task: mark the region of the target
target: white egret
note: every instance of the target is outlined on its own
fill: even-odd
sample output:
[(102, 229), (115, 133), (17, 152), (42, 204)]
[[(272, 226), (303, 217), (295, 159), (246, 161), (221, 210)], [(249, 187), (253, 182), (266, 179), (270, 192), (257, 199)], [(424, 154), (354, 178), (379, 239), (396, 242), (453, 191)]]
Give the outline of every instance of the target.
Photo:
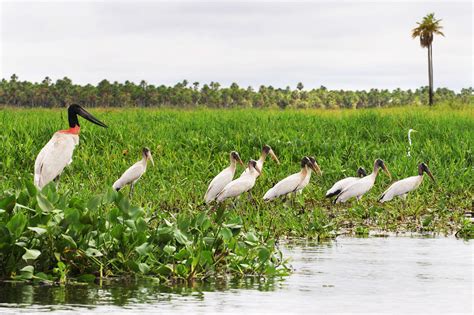
[(263, 198), (266, 201), (270, 201), (281, 196), (286, 196), (287, 194), (294, 193), (301, 191), (307, 186), (310, 180), (312, 170), (319, 173), (321, 175), (322, 173), (319, 166), (314, 158), (304, 157), (301, 161), (301, 171), (297, 173), (291, 175), (287, 177), (280, 181), (269, 190), (265, 194)]
[(409, 146), (407, 152), (407, 156), (410, 157), (411, 155), (411, 145), (412, 147), (411, 134), (413, 132), (417, 132), (417, 131), (413, 129), (409, 129), (408, 134), (408, 138)]
[(418, 188), (423, 180), (423, 174), (426, 172), (431, 179), (435, 182), (435, 180), (431, 172), (426, 164), (420, 163), (418, 166), (418, 175), (409, 177), (398, 181), (392, 184), (381, 196), (378, 200), (382, 203), (389, 201), (398, 196), (405, 200), (408, 193)]
[(364, 168), (360, 167), (359, 167), (357, 171), (357, 177), (349, 177), (342, 179), (338, 181), (328, 190), (326, 194), (326, 198), (329, 198), (337, 195), (343, 191), (343, 190), (357, 181), (362, 177), (368, 176)]
[(229, 198), (240, 196), (241, 194), (251, 190), (254, 187), (256, 179), (261, 173), (260, 169), (259, 169), (255, 160), (249, 160), (248, 167), (249, 171), (243, 174), (238, 178), (234, 180), (227, 184), (224, 188), (217, 196), (217, 202), (219, 203)]
[[(264, 145), (262, 149), (261, 155), (258, 161), (257, 162), (257, 168), (261, 171), (263, 171), (263, 165), (268, 154), (269, 155), (270, 155), (273, 160), (278, 164), (280, 164), (280, 163), (276, 155), (270, 146), (266, 145)], [(241, 176), (248, 172), (250, 168), (246, 168), (242, 174), (241, 175)], [(257, 176), (258, 177), (260, 174), (257, 175)]]
[(243, 166), (244, 165), (237, 151), (232, 151), (230, 154), (230, 166), (229, 166), (223, 170), (211, 181), (204, 197), (206, 203), (209, 203), (215, 200), (218, 194), (223, 190), (226, 185), (232, 181), (235, 174), (237, 161)]
[(379, 169), (382, 168), (387, 174), (391, 179), (391, 175), (386, 166), (383, 160), (377, 159), (374, 163), (374, 167), (372, 173), (360, 179), (343, 190), (341, 192), (334, 201), (334, 203), (345, 202), (350, 198), (355, 197), (360, 200), (364, 194), (368, 192), (374, 185)]
[(146, 171), (147, 165), (149, 159), (154, 167), (154, 163), (150, 149), (146, 147), (142, 149), (142, 159), (134, 164), (124, 172), (120, 178), (113, 184), (113, 188), (118, 191), (126, 185), (131, 184), (129, 195), (130, 199), (133, 195), (133, 190), (135, 184)]
[(92, 115), (83, 108), (77, 104), (73, 104), (68, 107), (68, 115), (69, 129), (57, 131), (50, 140), (40, 151), (35, 161), (34, 174), (34, 183), (37, 188), (41, 189), (53, 180), (58, 180), (65, 167), (71, 163), (74, 150), (79, 141), (80, 125), (78, 119), (78, 115), (95, 124), (107, 128), (107, 126)]

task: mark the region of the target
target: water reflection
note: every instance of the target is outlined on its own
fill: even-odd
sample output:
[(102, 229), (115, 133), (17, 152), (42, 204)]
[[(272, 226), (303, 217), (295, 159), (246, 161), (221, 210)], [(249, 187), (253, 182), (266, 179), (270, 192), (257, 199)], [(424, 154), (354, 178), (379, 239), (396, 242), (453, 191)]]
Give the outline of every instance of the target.
[(280, 245), (286, 257), (290, 257), (294, 272), (291, 276), (284, 279), (272, 278), (217, 279), (211, 282), (195, 283), (191, 286), (180, 285), (166, 286), (152, 280), (110, 280), (101, 284), (57, 286), (35, 285), (9, 282), (0, 283), (0, 313), (51, 311), (90, 313), (100, 314), (105, 312), (124, 313), (134, 313), (139, 311), (169, 313), (262, 313), (308, 313), (316, 309), (323, 313), (338, 312), (382, 313), (395, 310), (399, 313), (439, 313), (448, 312), (472, 314), (472, 243), (449, 238), (412, 238), (406, 237), (348, 238), (342, 237), (335, 241), (319, 244), (313, 241), (294, 240)]

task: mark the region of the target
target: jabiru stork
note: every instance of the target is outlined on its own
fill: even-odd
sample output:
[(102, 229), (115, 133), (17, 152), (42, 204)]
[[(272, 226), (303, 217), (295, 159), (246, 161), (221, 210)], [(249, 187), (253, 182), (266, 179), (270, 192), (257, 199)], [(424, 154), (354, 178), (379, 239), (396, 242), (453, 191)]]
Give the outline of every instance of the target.
[(107, 126), (84, 109), (84, 108), (77, 104), (73, 104), (68, 107), (68, 115), (69, 129), (57, 131), (50, 140), (40, 151), (35, 161), (34, 174), (34, 183), (37, 188), (41, 189), (53, 180), (58, 179), (65, 167), (71, 163), (74, 150), (79, 141), (80, 126), (78, 118), (78, 115), (93, 123), (102, 127), (107, 128)]

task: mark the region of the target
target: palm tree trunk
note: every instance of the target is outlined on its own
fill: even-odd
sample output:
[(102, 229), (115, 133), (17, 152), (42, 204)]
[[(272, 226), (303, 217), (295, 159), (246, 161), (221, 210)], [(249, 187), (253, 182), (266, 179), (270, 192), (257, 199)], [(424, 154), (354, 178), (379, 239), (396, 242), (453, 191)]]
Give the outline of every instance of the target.
[(433, 97), (432, 78), (432, 60), (431, 47), (431, 43), (428, 47), (428, 65), (429, 83), (429, 105), (432, 106), (433, 104)]
[(431, 75), (431, 85), (430, 83), (431, 89), (431, 104), (429, 105), (433, 105), (434, 103), (434, 83), (433, 78), (434, 74), (433, 65), (433, 56), (432, 52), (433, 52), (432, 44), (430, 44), (430, 57)]

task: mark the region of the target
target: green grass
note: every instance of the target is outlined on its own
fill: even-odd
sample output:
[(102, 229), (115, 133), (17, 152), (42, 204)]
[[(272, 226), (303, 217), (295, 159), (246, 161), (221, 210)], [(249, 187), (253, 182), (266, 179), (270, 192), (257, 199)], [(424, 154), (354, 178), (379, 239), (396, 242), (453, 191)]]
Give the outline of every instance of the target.
[[(370, 230), (453, 233), (461, 230), (461, 234), (472, 237), (472, 226), (464, 217), (465, 211), (472, 211), (474, 174), (473, 169), (474, 111), (471, 106), (460, 109), (411, 107), (378, 110), (334, 111), (194, 110), (190, 111), (139, 109), (91, 109), (93, 114), (108, 125), (109, 129), (103, 129), (81, 119), (81, 143), (76, 149), (72, 163), (61, 176), (58, 195), (87, 202), (92, 197), (108, 191), (113, 182), (131, 165), (140, 158), (140, 150), (144, 145), (150, 148), (155, 160), (155, 167), (150, 166), (136, 186), (134, 198), (131, 203), (144, 209), (143, 217), (151, 229), (157, 228), (166, 218), (178, 224), (176, 216), (187, 216), (191, 222), (210, 207), (203, 206), (203, 196), (211, 179), (228, 164), (228, 152), (238, 150), (243, 160), (258, 159), (262, 144), (268, 144), (274, 149), (282, 164), (278, 166), (268, 158), (262, 174), (252, 192), (255, 202), (242, 197), (236, 208), (228, 207), (224, 221), (241, 220), (242, 231), (234, 235), (237, 240), (249, 232), (258, 233), (263, 247), (267, 239), (296, 236), (323, 238), (346, 232), (363, 235)], [(66, 110), (22, 109), (0, 108), (0, 189), (4, 196), (15, 194), (17, 201), (27, 181), (32, 182), (34, 161), (37, 154), (56, 130), (67, 128)], [(437, 181), (437, 185), (426, 179), (418, 190), (410, 194), (405, 205), (399, 199), (383, 205), (376, 202), (378, 196), (391, 182), (383, 173), (377, 179), (375, 187), (358, 203), (354, 201), (336, 206), (323, 197), (326, 191), (337, 179), (354, 175), (360, 165), (370, 171), (376, 158), (383, 158), (395, 180), (417, 174), (417, 164), (422, 161), (428, 164)], [(306, 155), (315, 156), (323, 172), (322, 177), (313, 174), (310, 184), (296, 202), (296, 206), (279, 201), (264, 203), (262, 199), (264, 192), (281, 179), (299, 170), (299, 160)], [(110, 214), (120, 195), (100, 204), (92, 215), (99, 220)], [(412, 135), (411, 157), (407, 157), (407, 132), (410, 127), (419, 132)], [(211, 234), (220, 236), (215, 213), (205, 217), (214, 222)], [(38, 208), (34, 192), (26, 203)], [(148, 221), (155, 215), (159, 220)], [(0, 217), (6, 220), (6, 211)], [(272, 244), (267, 247), (273, 252)], [(189, 276), (190, 270), (182, 276)]]

